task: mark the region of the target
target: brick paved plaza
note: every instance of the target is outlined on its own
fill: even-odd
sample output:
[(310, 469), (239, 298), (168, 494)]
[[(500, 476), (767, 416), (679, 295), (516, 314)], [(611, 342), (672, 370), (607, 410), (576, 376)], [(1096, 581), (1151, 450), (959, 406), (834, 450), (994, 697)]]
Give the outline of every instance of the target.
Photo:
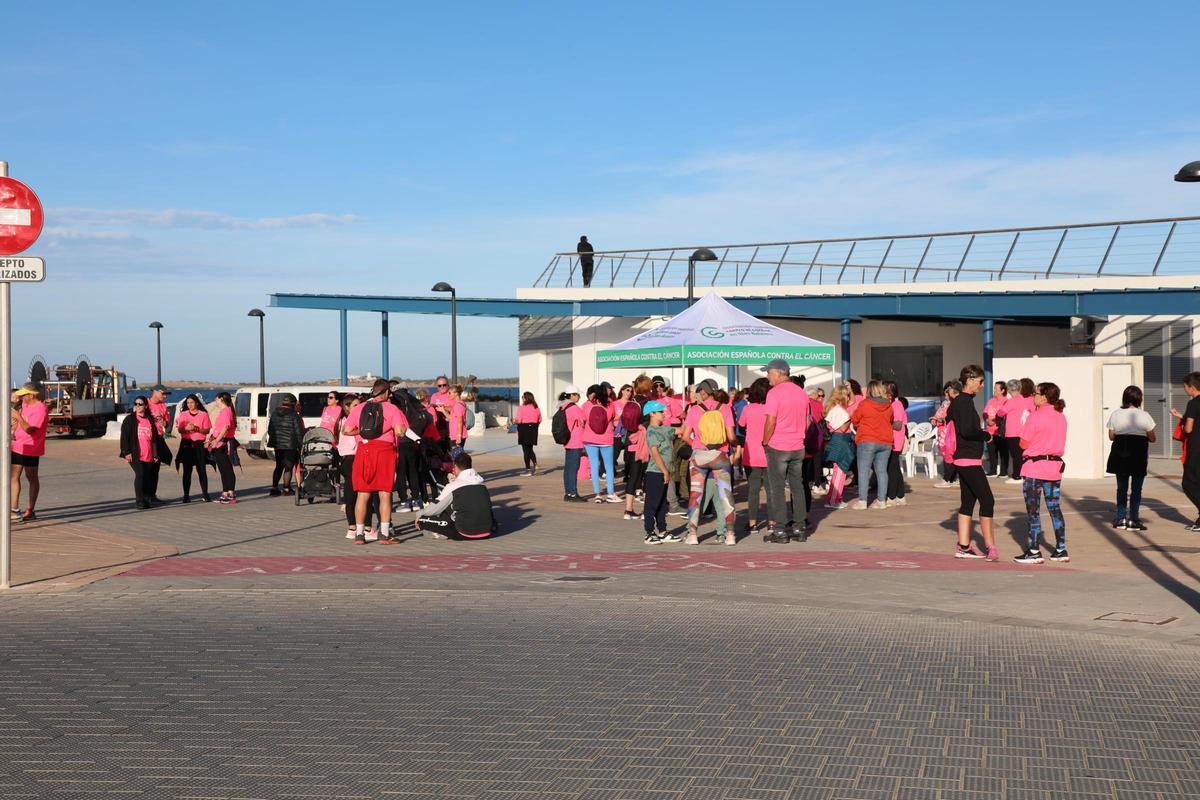
[[(1169, 479), (1150, 481), (1145, 535), (1116, 534), (1107, 527), (1108, 482), (1074, 482), (1064, 492), (1073, 563), (1038, 567), (956, 562), (947, 556), (953, 536), (947, 524), (958, 497), (914, 478), (909, 507), (883, 512), (815, 512), (816, 534), (807, 545), (772, 546), (745, 534), (737, 547), (641, 546), (639, 523), (622, 521), (617, 506), (564, 506), (557, 470), (534, 478), (516, 477), (517, 458), (500, 448), (477, 459), (501, 507), (505, 536), (479, 543), (432, 542), (403, 526), (401, 546), (353, 548), (334, 505), (301, 505), (265, 495), (266, 463), (247, 462), (237, 507), (175, 503), (144, 513), (131, 507), (127, 472), (108, 441), (51, 442), (39, 522), (15, 527), (16, 589), (0, 598), (0, 784), (6, 797), (303, 798), (1183, 798), (1200, 796), (1200, 772), (1194, 766), (1198, 706), (1196, 557), (1200, 542), (1181, 530), (1183, 498)], [(997, 486), (1001, 553), (1016, 555), (1023, 513), (1016, 487)], [(179, 495), (174, 474), (164, 474), (163, 497)]]

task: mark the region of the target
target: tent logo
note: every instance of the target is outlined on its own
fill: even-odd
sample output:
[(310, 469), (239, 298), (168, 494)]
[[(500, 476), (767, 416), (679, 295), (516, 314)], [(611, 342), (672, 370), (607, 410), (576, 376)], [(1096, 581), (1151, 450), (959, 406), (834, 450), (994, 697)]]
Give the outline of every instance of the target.
[(714, 327), (704, 327), (700, 329), (701, 335), (707, 338), (716, 339), (725, 338), (725, 333), (722, 329)]

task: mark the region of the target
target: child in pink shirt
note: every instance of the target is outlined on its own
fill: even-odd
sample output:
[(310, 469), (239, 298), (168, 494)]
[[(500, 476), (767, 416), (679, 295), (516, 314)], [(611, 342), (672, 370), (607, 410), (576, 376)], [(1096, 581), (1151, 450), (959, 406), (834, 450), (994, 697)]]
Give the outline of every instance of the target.
[(1040, 498), (1044, 495), (1056, 540), (1051, 560), (1062, 563), (1070, 562), (1065, 543), (1065, 523), (1061, 509), (1061, 483), (1064, 466), (1062, 458), (1065, 451), (1067, 424), (1063, 411), (1066, 403), (1061, 399), (1059, 386), (1052, 383), (1039, 383), (1033, 396), (1035, 409), (1024, 421), (1020, 443), (1023, 453), (1023, 463), (1020, 470), (1029, 522), (1029, 548), (1014, 560), (1018, 563), (1035, 564), (1043, 563), (1040, 545), (1042, 530), (1040, 515)]

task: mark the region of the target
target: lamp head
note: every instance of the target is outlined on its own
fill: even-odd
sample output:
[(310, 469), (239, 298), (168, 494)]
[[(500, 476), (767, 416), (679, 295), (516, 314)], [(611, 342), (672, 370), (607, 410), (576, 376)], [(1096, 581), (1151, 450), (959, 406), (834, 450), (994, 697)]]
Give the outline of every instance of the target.
[(695, 261), (715, 261), (719, 259), (712, 250), (708, 248), (703, 247), (698, 249), (690, 256), (690, 260)]
[(155, 329), (160, 329), (164, 327), (162, 323), (158, 321), (154, 321), (149, 324), (148, 328), (149, 327)]
[(1178, 182), (1200, 182), (1200, 161), (1193, 161), (1181, 167), (1173, 179)]
[(261, 318), (265, 316), (265, 312), (258, 308), (254, 308), (248, 312), (248, 316)]
[(453, 292), (456, 290), (451, 285), (445, 282), (439, 282), (431, 288), (431, 291), (436, 292)]

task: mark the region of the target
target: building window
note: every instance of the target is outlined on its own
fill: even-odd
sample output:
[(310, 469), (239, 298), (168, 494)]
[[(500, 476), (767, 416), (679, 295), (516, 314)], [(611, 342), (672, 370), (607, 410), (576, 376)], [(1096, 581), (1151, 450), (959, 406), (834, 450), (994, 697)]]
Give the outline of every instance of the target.
[(895, 381), (903, 395), (909, 397), (940, 397), (943, 381), (943, 348), (938, 345), (917, 345), (913, 346), (871, 346), (870, 351), (870, 373), (873, 379)]

